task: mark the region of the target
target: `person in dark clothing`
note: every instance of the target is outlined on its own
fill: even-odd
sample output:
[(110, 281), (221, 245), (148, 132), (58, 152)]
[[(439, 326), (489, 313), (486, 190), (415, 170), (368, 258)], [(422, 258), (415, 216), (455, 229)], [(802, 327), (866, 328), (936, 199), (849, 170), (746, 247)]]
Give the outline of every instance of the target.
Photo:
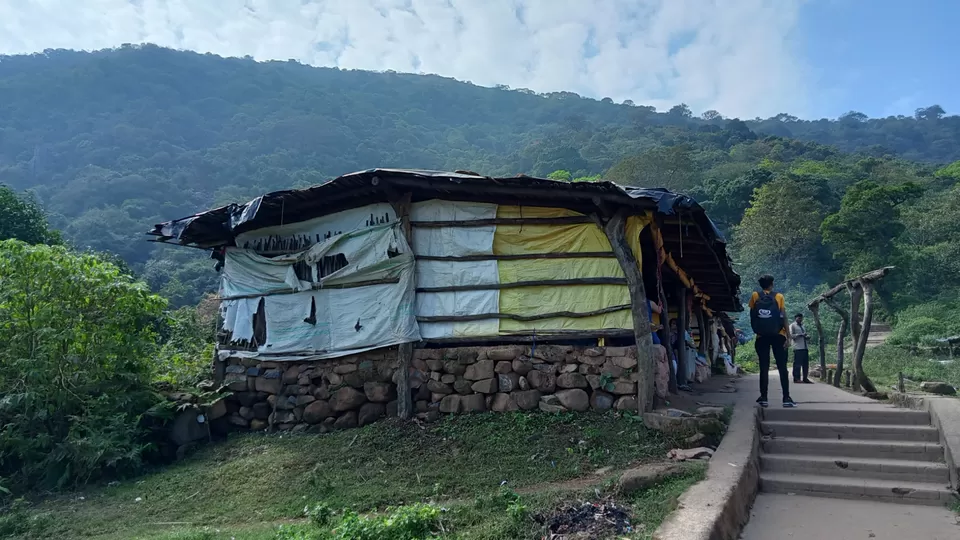
[(793, 375), (793, 380), (795, 384), (815, 384), (808, 379), (809, 369), (808, 336), (803, 326), (803, 315), (799, 313), (795, 315), (794, 323), (789, 326), (791, 340), (793, 341), (794, 356)]
[(773, 290), (774, 278), (767, 274), (758, 279), (760, 290), (753, 292), (749, 304), (753, 329), (756, 334), (755, 348), (758, 355), (760, 372), (760, 397), (756, 402), (762, 407), (769, 406), (768, 393), (770, 360), (772, 352), (779, 373), (783, 399), (783, 407), (788, 408), (797, 407), (789, 392), (788, 353), (788, 344), (789, 328), (787, 322), (784, 296)]

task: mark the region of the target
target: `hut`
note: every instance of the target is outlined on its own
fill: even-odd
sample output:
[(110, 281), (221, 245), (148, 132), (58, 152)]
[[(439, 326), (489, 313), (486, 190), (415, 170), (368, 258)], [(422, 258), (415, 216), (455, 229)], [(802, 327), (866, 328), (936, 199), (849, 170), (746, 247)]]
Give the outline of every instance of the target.
[(650, 409), (654, 393), (654, 342), (671, 343), (668, 320), (658, 320), (657, 310), (691, 331), (695, 353), (680, 339), (673, 387), (704, 376), (695, 367), (697, 357), (716, 361), (720, 312), (739, 311), (739, 279), (729, 260), (724, 239), (696, 200), (663, 189), (631, 188), (608, 182), (572, 183), (527, 177), (491, 178), (468, 172), (374, 169), (345, 175), (315, 187), (264, 194), (244, 204), (233, 204), (157, 225), (149, 233), (156, 241), (210, 250), (220, 273), (221, 316), (214, 372), (236, 397), (230, 422), (242, 427), (289, 429), (316, 424), (324, 429), (365, 424), (389, 413), (404, 416), (485, 410)]

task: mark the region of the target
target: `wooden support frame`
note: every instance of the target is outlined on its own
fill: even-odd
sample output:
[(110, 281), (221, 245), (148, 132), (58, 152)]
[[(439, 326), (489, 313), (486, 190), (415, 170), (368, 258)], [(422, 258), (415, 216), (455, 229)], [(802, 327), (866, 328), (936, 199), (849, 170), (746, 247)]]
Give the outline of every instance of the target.
[(819, 310), (819, 304), (808, 305), (809, 309), (813, 315), (818, 338), (818, 346), (820, 373), (820, 380), (826, 380), (827, 376), (826, 360), (825, 357), (826, 343), (823, 338), (824, 332)]
[(690, 382), (686, 380), (687, 369), (686, 364), (688, 359), (687, 356), (687, 345), (684, 337), (688, 325), (687, 302), (687, 297), (688, 291), (684, 285), (680, 284), (678, 288), (679, 307), (678, 308), (678, 320), (677, 352), (677, 386), (685, 386)]
[(594, 219), (606, 236), (626, 278), (632, 309), (633, 328), (638, 358), (637, 373), (639, 377), (637, 393), (638, 409), (640, 413), (652, 410), (654, 393), (654, 360), (651, 327), (647, 314), (647, 297), (638, 260), (631, 249), (626, 236), (628, 212), (624, 207), (614, 212), (607, 211), (602, 201), (594, 200), (601, 212), (594, 214)]
[[(409, 421), (413, 414), (413, 405), (410, 382), (410, 369), (413, 359), (414, 343), (401, 343), (398, 347), (398, 365), (394, 379), (397, 386), (398, 412), (398, 418)], [(410, 211), (412, 203), (412, 192), (400, 194), (389, 183), (384, 183), (383, 188), (401, 224), (408, 245), (412, 250), (413, 242), (413, 229), (410, 219)], [(417, 274), (414, 272), (414, 281)]]

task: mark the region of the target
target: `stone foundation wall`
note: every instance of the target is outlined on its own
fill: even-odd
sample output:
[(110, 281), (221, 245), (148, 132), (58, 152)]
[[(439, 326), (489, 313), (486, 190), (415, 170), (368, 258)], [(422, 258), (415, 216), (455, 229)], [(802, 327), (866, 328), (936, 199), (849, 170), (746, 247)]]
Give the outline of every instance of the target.
[[(548, 412), (599, 410), (637, 410), (636, 347), (584, 347), (540, 345), (533, 348), (524, 346), (472, 347), (415, 350), (409, 377), (416, 416), (425, 420), (435, 420), (442, 414), (496, 411), (538, 410)], [(224, 384), (233, 394), (225, 401), (226, 413), (218, 416), (221, 423), (238, 429), (324, 432), (366, 425), (384, 417), (397, 415), (396, 381), (398, 364), (396, 348), (391, 348), (330, 360), (298, 363), (232, 358), (226, 360)]]

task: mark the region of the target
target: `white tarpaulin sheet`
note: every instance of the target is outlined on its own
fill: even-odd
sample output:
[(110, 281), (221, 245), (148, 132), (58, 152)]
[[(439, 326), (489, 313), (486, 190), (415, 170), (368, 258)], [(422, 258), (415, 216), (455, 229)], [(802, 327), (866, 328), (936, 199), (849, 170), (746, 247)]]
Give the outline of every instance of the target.
[(396, 221), (397, 217), (390, 203), (376, 203), (366, 206), (347, 210), (304, 221), (262, 228), (238, 234), (236, 238), (236, 245), (242, 248), (271, 250), (265, 245), (272, 240), (297, 241), (305, 241), (308, 245), (318, 243), (336, 235)]
[[(474, 227), (417, 227), (414, 236), (414, 253), (419, 256), (448, 256), (492, 255), (496, 225)], [(497, 260), (473, 261), (447, 261), (417, 260), (417, 286), (421, 288), (475, 285), (495, 285), (499, 283)], [(416, 297), (416, 316), (458, 316), (497, 313), (499, 309), (499, 290), (494, 290), (418, 293)], [(471, 221), (497, 218), (497, 204), (434, 200), (412, 204), (411, 217), (413, 221)], [(495, 336), (499, 333), (499, 320), (494, 318), (467, 322), (423, 322), (419, 323), (421, 335), (429, 339), (458, 337)]]

